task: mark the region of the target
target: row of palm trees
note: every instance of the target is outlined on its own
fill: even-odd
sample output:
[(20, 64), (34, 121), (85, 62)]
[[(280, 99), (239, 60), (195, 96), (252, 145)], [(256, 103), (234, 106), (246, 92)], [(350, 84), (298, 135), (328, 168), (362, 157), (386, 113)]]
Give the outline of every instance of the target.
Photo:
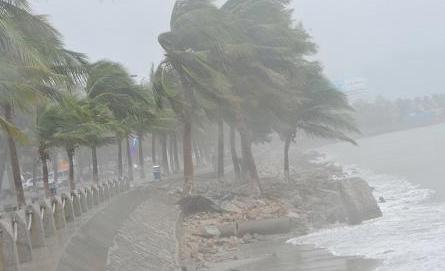
[[(288, 0), (228, 0), (221, 6), (215, 6), (211, 0), (177, 0), (173, 10), (169, 32), (161, 34), (158, 40), (165, 52), (165, 59), (152, 71), (150, 83), (143, 85), (137, 85), (122, 65), (107, 60), (89, 64), (84, 55), (64, 49), (60, 34), (42, 16), (34, 15), (25, 0), (0, 0), (0, 106), (3, 110), (0, 124), (8, 140), (8, 147), (18, 204), (25, 205), (16, 141), (37, 147), (42, 166), (42, 173), (46, 195), (50, 195), (47, 164), (51, 148), (64, 148), (69, 162), (69, 183), (72, 190), (76, 189), (74, 174), (74, 157), (79, 146), (88, 147), (91, 151), (94, 182), (99, 182), (98, 147), (116, 143), (118, 176), (123, 177), (123, 141), (127, 148), (128, 178), (133, 179), (132, 157), (129, 151), (129, 136), (134, 133), (140, 139), (139, 160), (142, 178), (144, 174), (142, 140), (147, 133), (151, 133), (153, 162), (162, 164), (165, 172), (171, 164), (174, 172), (180, 170), (179, 161), (183, 162), (184, 184), (183, 192), (186, 197), (193, 193), (195, 162), (210, 152), (204, 142), (216, 142), (217, 174), (220, 179), (224, 176), (225, 133), (230, 135), (230, 148), (235, 178), (250, 182), (254, 194), (262, 194), (262, 189), (251, 144), (267, 141), (274, 132), (284, 141), (284, 175), (289, 178), (289, 148), (299, 132), (325, 138), (343, 140), (356, 144), (347, 134), (356, 131), (346, 97), (326, 79), (319, 63), (308, 60), (316, 51), (316, 46), (301, 25), (294, 24)], [(14, 124), (14, 115), (18, 112), (34, 118), (34, 131), (26, 134)], [(155, 157), (159, 141), (162, 157)], [(179, 144), (182, 146), (182, 160), (178, 157)], [(240, 149), (237, 148), (237, 133), (240, 139)], [(224, 127), (229, 127), (229, 132), (224, 132)]]
[[(151, 129), (162, 127), (163, 119), (156, 117), (153, 109), (155, 105), (150, 87), (136, 84), (122, 65), (108, 61), (100, 61), (89, 65), (85, 56), (79, 53), (66, 50), (61, 40), (61, 35), (47, 22), (45, 17), (33, 14), (27, 2), (23, 0), (0, 0), (0, 106), (4, 113), (0, 117), (0, 124), (7, 140), (18, 206), (23, 206), (25, 202), (17, 140), (29, 146), (37, 146), (39, 157), (42, 163), (42, 175), (46, 196), (50, 196), (48, 163), (50, 150), (54, 148), (63, 148), (66, 152), (69, 164), (69, 182), (71, 191), (76, 189), (74, 174), (74, 157), (78, 146), (85, 146), (91, 149), (93, 172), (93, 181), (99, 182), (99, 168), (97, 158), (97, 148), (113, 143), (119, 146), (119, 176), (123, 177), (122, 152), (122, 140), (129, 146), (129, 134), (136, 132), (140, 138)], [(34, 129), (20, 130), (15, 123), (15, 117), (20, 114), (32, 120)], [(128, 176), (132, 178), (132, 167), (128, 166)]]
[[(290, 0), (228, 0), (220, 7), (215, 5), (209, 0), (187, 0), (176, 2), (171, 18), (170, 31), (159, 36), (159, 42), (165, 52), (165, 59), (157, 68), (154, 81), (154, 90), (161, 101), (168, 102), (183, 126), (184, 182), (184, 195), (190, 195), (193, 190), (193, 174), (192, 135), (193, 127), (199, 126), (201, 121), (200, 116), (204, 115), (219, 128), (218, 138), (218, 176), (224, 175), (223, 136), (224, 122), (230, 127), (232, 160), (236, 176), (250, 181), (254, 193), (261, 194), (262, 190), (251, 145), (255, 142), (266, 141), (273, 132), (279, 134), (284, 142), (284, 175), (289, 179), (289, 160), (288, 155), (290, 144), (295, 141), (297, 133), (301, 131), (314, 136), (332, 139), (344, 140), (356, 144), (346, 133), (358, 131), (350, 114), (352, 110), (344, 94), (338, 91), (326, 78), (319, 63), (308, 60), (316, 51), (316, 46), (301, 25), (295, 23), (292, 19), (292, 10), (288, 7)], [(239, 159), (235, 145), (236, 131), (241, 136), (241, 159)]]
[(66, 50), (61, 42), (60, 35), (47, 21), (45, 17), (34, 15), (30, 12), (30, 7), (26, 1), (1, 0), (0, 5), (0, 65), (1, 69), (0, 82), (0, 106), (3, 111), (3, 115), (0, 119), (1, 125), (6, 135), (8, 143), (12, 172), (19, 205), (23, 205), (25, 201), (23, 187), (21, 181), (21, 173), (16, 143), (17, 139), (24, 141), (26, 137), (14, 125), (14, 113), (19, 110), (31, 113), (38, 110), (44, 102), (56, 98), (59, 86), (70, 89), (79, 81), (83, 72), (82, 67), (85, 62), (85, 57), (81, 54)]

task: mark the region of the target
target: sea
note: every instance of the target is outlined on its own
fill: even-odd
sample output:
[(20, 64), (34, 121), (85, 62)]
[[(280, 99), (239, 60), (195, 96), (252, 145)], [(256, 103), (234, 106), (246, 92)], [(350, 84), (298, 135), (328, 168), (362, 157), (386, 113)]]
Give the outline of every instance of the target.
[(324, 161), (329, 161), (343, 166), (348, 175), (362, 177), (373, 187), (376, 198), (384, 197), (385, 202), (379, 204), (383, 212), (383, 217), (369, 221), (357, 226), (335, 225), (308, 235), (290, 240), (293, 244), (314, 244), (320, 247), (329, 249), (333, 254), (341, 256), (361, 256), (380, 260), (381, 264), (377, 270), (382, 271), (445, 271), (445, 124), (438, 125), (387, 134), (361, 139), (358, 147), (342, 143), (323, 147), (316, 150), (326, 155)]

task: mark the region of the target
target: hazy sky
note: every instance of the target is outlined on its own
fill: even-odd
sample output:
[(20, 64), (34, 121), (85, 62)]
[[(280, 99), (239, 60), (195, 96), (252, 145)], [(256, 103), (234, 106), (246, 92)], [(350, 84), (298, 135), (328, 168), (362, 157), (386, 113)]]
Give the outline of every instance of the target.
[[(433, 93), (444, 93), (445, 72), (445, 31), (444, 0), (294, 0), (296, 19), (302, 22), (318, 44), (320, 52), (317, 57), (324, 65), (327, 73), (332, 80), (345, 80), (365, 77), (370, 95), (382, 95), (390, 97), (427, 95)], [(104, 58), (122, 62), (132, 73), (147, 77), (152, 62), (157, 63), (162, 57), (162, 52), (157, 42), (157, 34), (169, 29), (169, 17), (174, 0), (33, 0), (36, 12), (50, 15), (50, 20), (64, 36), (68, 48), (86, 53), (93, 60)]]

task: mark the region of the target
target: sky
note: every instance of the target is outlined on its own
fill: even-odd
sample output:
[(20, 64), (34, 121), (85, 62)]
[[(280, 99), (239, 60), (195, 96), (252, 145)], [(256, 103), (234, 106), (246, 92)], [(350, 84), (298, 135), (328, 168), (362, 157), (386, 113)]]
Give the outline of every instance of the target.
[[(445, 9), (445, 1), (441, 0), (294, 0), (292, 5), (295, 10), (295, 20), (302, 23), (318, 45), (319, 53), (314, 57), (322, 63), (329, 78), (335, 82), (360, 80), (364, 82), (367, 97), (381, 95), (389, 98), (423, 96), (435, 93), (445, 93), (445, 75), (443, 75), (445, 62), (445, 17), (442, 13)], [(32, 0), (35, 12), (39, 14), (47, 14), (51, 22), (63, 34), (67, 48), (86, 53), (92, 61), (104, 58), (120, 62), (140, 78), (147, 77), (152, 63), (158, 64), (162, 57), (162, 51), (157, 42), (158, 34), (169, 30), (169, 19), (174, 0)]]

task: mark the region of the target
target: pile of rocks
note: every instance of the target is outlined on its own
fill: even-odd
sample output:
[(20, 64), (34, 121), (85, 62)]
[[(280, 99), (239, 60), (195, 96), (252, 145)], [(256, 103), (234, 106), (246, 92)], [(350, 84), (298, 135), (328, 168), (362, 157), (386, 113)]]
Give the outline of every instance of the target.
[(230, 180), (221, 181), (214, 178), (208, 178), (196, 181), (196, 190), (217, 205), (224, 212), (207, 212), (199, 213), (186, 217), (183, 224), (182, 258), (184, 262), (193, 262), (193, 266), (204, 266), (208, 263), (214, 263), (229, 260), (236, 260), (236, 251), (241, 245), (266, 238), (262, 234), (276, 234), (292, 231), (293, 236), (303, 235), (310, 229), (322, 227), (334, 223), (342, 223), (357, 224), (370, 219), (380, 217), (382, 214), (373, 194), (372, 188), (363, 179), (347, 176), (341, 167), (327, 163), (314, 163), (310, 161), (318, 157), (312, 153), (310, 157), (304, 156), (294, 158), (298, 161), (289, 180), (273, 174), (274, 167), (276, 173), (277, 167), (270, 163), (266, 166), (261, 165), (262, 175), (268, 170), (270, 177), (260, 180), (263, 186), (264, 194), (261, 199), (250, 197), (248, 185)]
[(235, 229), (232, 234), (228, 231), (224, 233), (223, 227), (229, 227), (249, 221), (259, 221), (276, 218), (284, 217), (289, 214), (289, 210), (284, 203), (278, 200), (270, 199), (257, 199), (238, 196), (229, 201), (224, 201), (220, 206), (226, 211), (222, 213), (199, 213), (184, 218), (183, 227), (183, 239), (182, 258), (186, 261), (193, 261), (195, 265), (204, 265), (208, 262), (219, 262), (227, 260), (234, 260), (234, 256), (233, 251), (238, 249), (239, 245), (262, 239), (262, 235), (254, 233), (249, 234), (240, 233), (238, 235)]

